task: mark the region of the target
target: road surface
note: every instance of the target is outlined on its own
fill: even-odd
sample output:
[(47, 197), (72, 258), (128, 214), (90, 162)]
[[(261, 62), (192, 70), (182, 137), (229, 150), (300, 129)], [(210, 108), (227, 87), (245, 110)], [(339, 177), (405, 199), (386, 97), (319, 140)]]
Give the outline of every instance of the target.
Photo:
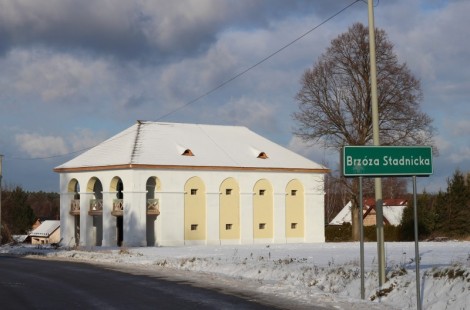
[(288, 302), (281, 303), (276, 299), (269, 300), (258, 298), (256, 294), (241, 296), (237, 296), (222, 289), (215, 290), (196, 286), (178, 277), (174, 280), (170, 280), (165, 276), (142, 270), (135, 272), (125, 272), (88, 264), (40, 259), (34, 259), (6, 256), (0, 256), (0, 308), (4, 310), (15, 309), (124, 309), (230, 309), (299, 309)]

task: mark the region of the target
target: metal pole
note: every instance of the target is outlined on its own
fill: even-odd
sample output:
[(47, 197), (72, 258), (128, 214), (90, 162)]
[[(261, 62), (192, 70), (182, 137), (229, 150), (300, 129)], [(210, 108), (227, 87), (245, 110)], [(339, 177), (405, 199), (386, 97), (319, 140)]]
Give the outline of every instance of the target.
[(361, 299), (365, 300), (364, 269), (364, 241), (363, 220), (363, 187), (362, 176), (360, 176), (359, 179), (359, 190), (360, 194), (359, 211), (360, 235), (360, 258), (361, 278)]
[(2, 233), (1, 215), (1, 209), (2, 211), (1, 204), (2, 200), (1, 196), (2, 192), (2, 163), (3, 155), (0, 154), (0, 246), (2, 243), (2, 236), (1, 231)]
[[(368, 0), (368, 10), (369, 32), (370, 65), (371, 96), (373, 135), (373, 142), (375, 146), (380, 145), (379, 134), (378, 100), (377, 95), (377, 80), (376, 65), (375, 42), (375, 37), (373, 5), (373, 0)], [(375, 196), (377, 237), (378, 265), (379, 286), (380, 289), (385, 282), (385, 271), (384, 236), (383, 219), (382, 196), (382, 184), (380, 178), (375, 178)]]
[(416, 177), (417, 176), (413, 176), (413, 195), (414, 217), (414, 225), (415, 247), (415, 257), (416, 279), (416, 291), (417, 305), (417, 309), (420, 310), (422, 309), (421, 303), (420, 288), (420, 266), (419, 268), (420, 262), (419, 251), (418, 228), (418, 223), (417, 200)]

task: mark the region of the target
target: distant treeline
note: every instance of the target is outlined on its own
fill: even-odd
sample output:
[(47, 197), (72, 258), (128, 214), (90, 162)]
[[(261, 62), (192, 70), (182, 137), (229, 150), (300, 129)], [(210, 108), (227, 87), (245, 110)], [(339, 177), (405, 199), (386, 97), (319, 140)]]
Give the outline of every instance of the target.
[[(470, 173), (464, 174), (457, 170), (450, 179), (447, 180), (447, 190), (444, 192), (441, 191), (435, 194), (430, 194), (426, 192), (417, 195), (418, 231), (420, 240), (446, 238), (470, 240)], [(408, 206), (404, 211), (403, 217), (400, 225), (396, 227), (390, 226), (385, 226), (384, 235), (386, 241), (410, 241), (414, 240), (414, 218), (413, 201), (412, 197), (408, 195)], [(351, 225), (344, 225), (340, 226), (326, 226), (326, 240), (332, 242), (347, 241), (351, 241)], [(376, 241), (376, 235), (375, 226), (364, 227), (364, 233), (366, 241)]]
[(46, 219), (58, 220), (60, 216), (60, 196), (58, 193), (36, 192), (27, 192), (18, 186), (14, 188), (3, 188), (1, 200), (2, 243), (11, 242), (11, 235), (18, 235), (27, 234), (31, 229), (36, 220), (48, 220)]

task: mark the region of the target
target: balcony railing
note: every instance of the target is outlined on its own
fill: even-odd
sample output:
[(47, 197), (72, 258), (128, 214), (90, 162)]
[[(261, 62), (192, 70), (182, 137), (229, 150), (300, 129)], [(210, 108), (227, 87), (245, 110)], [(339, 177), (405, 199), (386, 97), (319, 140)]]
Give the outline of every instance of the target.
[(90, 206), (88, 214), (93, 216), (94, 215), (102, 215), (103, 207), (103, 200), (101, 199), (91, 199), (90, 202)]
[(123, 216), (123, 199), (114, 199), (113, 202), (113, 207), (112, 212), (111, 212), (113, 216)]
[(80, 215), (80, 200), (78, 199), (72, 199), (71, 201), (70, 208), (70, 212), (68, 212), (72, 215)]
[[(88, 214), (92, 216), (102, 215), (103, 209), (103, 199), (91, 199), (90, 202), (90, 206)], [(160, 215), (159, 203), (159, 199), (147, 199), (146, 211), (147, 215)], [(123, 216), (123, 199), (113, 199), (113, 207), (111, 213), (114, 216)], [(80, 200), (76, 199), (71, 200), (71, 204), (70, 215), (80, 215)]]
[(147, 214), (150, 215), (158, 215), (160, 214), (159, 205), (159, 200), (157, 199), (147, 199)]

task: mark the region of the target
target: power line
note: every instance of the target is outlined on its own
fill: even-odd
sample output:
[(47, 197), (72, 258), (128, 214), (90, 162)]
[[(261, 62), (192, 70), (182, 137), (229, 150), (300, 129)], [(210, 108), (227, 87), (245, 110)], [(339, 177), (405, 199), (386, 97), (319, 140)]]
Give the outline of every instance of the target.
[[(335, 13), (324, 20), (320, 23), (298, 37), (272, 53), (265, 57), (246, 69), (226, 80), (216, 86), (210, 90), (193, 99), (189, 101), (183, 105), (174, 109), (163, 115), (154, 120), (157, 121), (161, 120), (183, 109), (209, 95), (223, 87), (238, 78), (244, 75), (250, 71), (284, 50), (297, 42), (309, 34), (328, 22), (348, 9), (358, 2), (362, 2), (365, 0), (355, 0), (355, 1), (344, 7)], [(74, 151), (63, 154), (49, 156), (43, 157), (25, 158), (15, 157), (10, 157), (8, 158), (19, 160), (42, 160), (63, 157), (88, 150), (98, 145), (98, 144), (89, 147)], [(114, 139), (109, 139), (105, 141), (109, 142)]]
[(205, 97), (216, 91), (224, 86), (255, 68), (282, 51), (292, 45), (320, 27), (352, 6), (356, 3), (364, 0), (357, 0), (346, 6), (320, 23), (292, 41), (282, 47), (259, 61), (253, 65), (244, 70), (223, 82), (218, 85), (212, 89), (199, 96), (183, 105), (165, 114), (155, 120), (161, 120), (174, 113), (181, 110)]

